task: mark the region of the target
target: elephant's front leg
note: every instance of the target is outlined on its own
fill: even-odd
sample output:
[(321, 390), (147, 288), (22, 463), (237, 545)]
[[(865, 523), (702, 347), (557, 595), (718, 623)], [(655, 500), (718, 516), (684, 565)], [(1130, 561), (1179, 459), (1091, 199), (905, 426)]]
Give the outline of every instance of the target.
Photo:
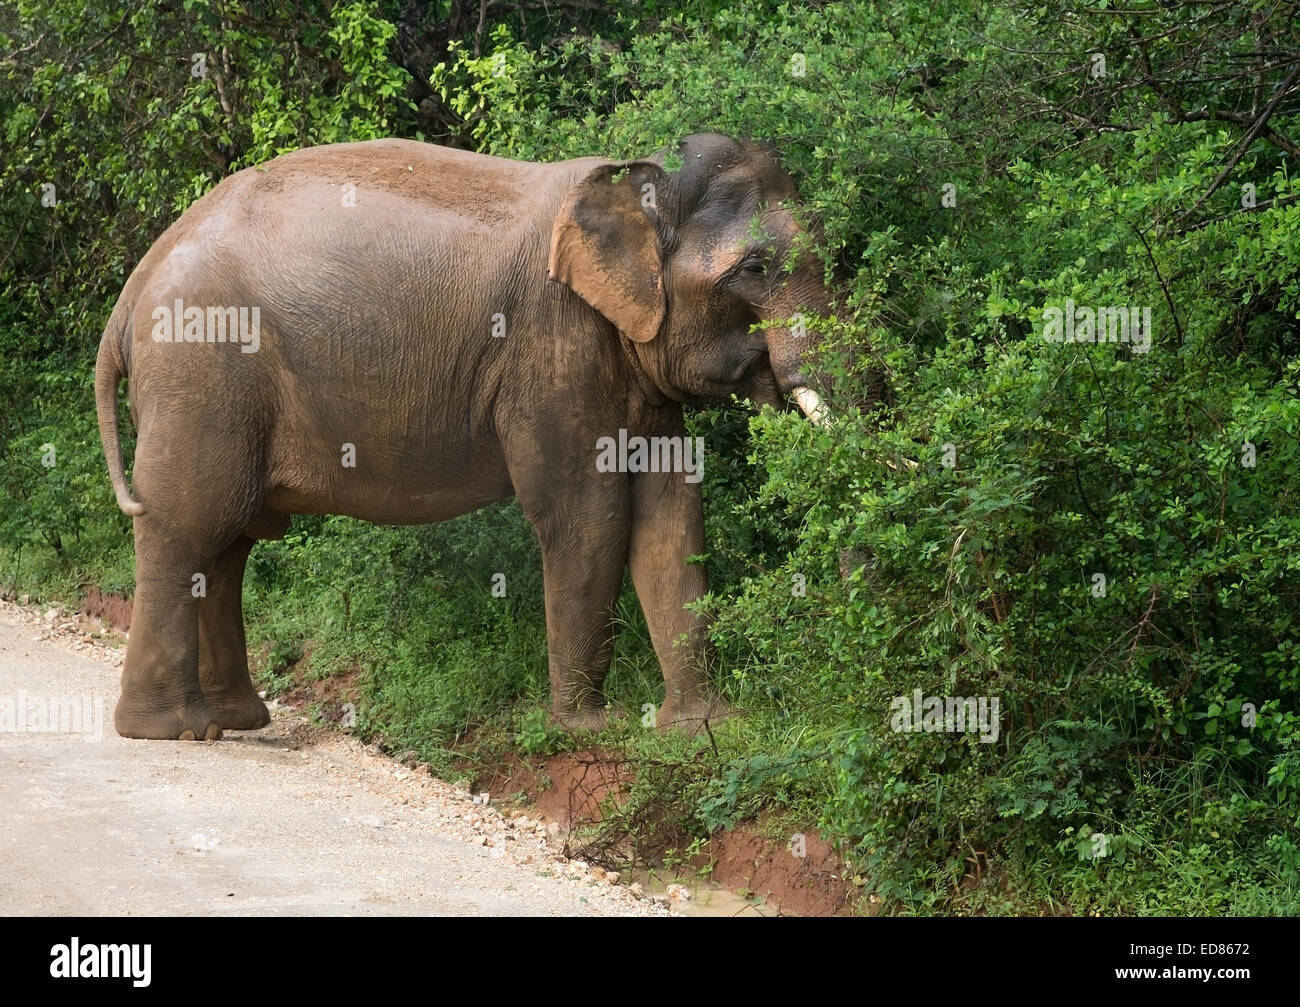
[(567, 506), (548, 506), (533, 522), (542, 550), (553, 719), (570, 729), (600, 730), (605, 726), (606, 710), (602, 687), (611, 662), (614, 629), (613, 612), (626, 564), (628, 527), (626, 491), (614, 493), (606, 486), (599, 491), (566, 501)]
[[(699, 483), (688, 483), (684, 472), (640, 473), (631, 477), (632, 523), (628, 556), (631, 575), (665, 679), (665, 700), (655, 719), (658, 727), (677, 725), (694, 733), (707, 721), (720, 719), (730, 711), (710, 689), (707, 673), (711, 653), (706, 620), (683, 608), (686, 603), (700, 599), (708, 589), (706, 570), (700, 565), (687, 565), (686, 558), (705, 552), (704, 526)], [(684, 437), (684, 427), (676, 432)]]

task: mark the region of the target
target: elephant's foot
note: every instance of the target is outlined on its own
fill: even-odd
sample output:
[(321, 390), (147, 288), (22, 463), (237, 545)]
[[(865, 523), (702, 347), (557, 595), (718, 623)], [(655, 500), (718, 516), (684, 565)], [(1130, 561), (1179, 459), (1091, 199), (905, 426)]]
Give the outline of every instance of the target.
[(173, 711), (162, 712), (130, 704), (124, 695), (115, 708), (114, 723), (117, 733), (123, 737), (155, 740), (212, 741), (219, 739), (222, 733), (221, 724), (206, 702), (191, 703)]
[(661, 730), (673, 729), (692, 736), (702, 730), (706, 724), (713, 724), (735, 713), (717, 694), (707, 692), (703, 694), (695, 693), (688, 697), (667, 699), (656, 715), (656, 727)]
[(271, 718), (268, 708), (255, 692), (250, 689), (235, 693), (222, 693), (205, 691), (204, 696), (209, 708), (223, 730), (256, 730), (270, 724)]
[(572, 733), (585, 732), (597, 733), (605, 730), (611, 720), (616, 719), (616, 713), (605, 706), (583, 706), (585, 707), (561, 709), (553, 707), (550, 716), (551, 721)]

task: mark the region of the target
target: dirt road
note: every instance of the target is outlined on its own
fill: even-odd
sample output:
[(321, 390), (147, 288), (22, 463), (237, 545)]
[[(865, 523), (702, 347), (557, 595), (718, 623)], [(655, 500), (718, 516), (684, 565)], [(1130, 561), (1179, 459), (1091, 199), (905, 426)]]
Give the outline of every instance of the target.
[(0, 915), (669, 915), (669, 910), (552, 853), (537, 822), (502, 819), (492, 807), (476, 805), (470, 794), (390, 760), (344, 735), (316, 729), (299, 716), (275, 709), (272, 724), (261, 731), (233, 733), (213, 744), (121, 740), (112, 729), (122, 653), (84, 638), (59, 614), (0, 602), (0, 864)]

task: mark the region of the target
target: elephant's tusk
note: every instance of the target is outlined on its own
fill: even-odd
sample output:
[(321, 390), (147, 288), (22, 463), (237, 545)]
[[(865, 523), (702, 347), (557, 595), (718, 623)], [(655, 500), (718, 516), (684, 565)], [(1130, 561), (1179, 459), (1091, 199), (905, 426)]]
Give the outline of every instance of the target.
[[(817, 392), (806, 386), (799, 386), (792, 390), (793, 397), (809, 421), (819, 426), (826, 427), (830, 426), (830, 411)], [(909, 470), (915, 471), (919, 466), (917, 461), (904, 457), (901, 462)], [(886, 458), (884, 462), (892, 471), (899, 471), (899, 466)]]
[(829, 411), (817, 392), (806, 386), (800, 386), (792, 390), (793, 397), (807, 418), (817, 426), (829, 426)]

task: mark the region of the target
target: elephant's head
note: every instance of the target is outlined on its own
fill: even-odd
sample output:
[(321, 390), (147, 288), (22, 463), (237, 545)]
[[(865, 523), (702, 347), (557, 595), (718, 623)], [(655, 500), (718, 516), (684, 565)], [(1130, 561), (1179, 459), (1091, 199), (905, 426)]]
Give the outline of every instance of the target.
[(806, 414), (818, 420), (822, 409), (801, 368), (801, 352), (809, 341), (797, 324), (754, 329), (755, 323), (825, 314), (831, 304), (820, 261), (805, 249), (795, 248), (803, 230), (790, 209), (798, 197), (792, 180), (780, 167), (772, 149), (714, 134), (690, 135), (676, 151), (683, 163), (678, 171), (664, 171), (664, 153), (647, 160), (603, 164), (591, 170), (570, 189), (553, 227), (549, 276), (567, 285), (607, 319), (629, 341), (641, 370), (665, 397), (682, 402), (722, 398), (734, 393), (777, 406), (783, 393), (792, 395)]

